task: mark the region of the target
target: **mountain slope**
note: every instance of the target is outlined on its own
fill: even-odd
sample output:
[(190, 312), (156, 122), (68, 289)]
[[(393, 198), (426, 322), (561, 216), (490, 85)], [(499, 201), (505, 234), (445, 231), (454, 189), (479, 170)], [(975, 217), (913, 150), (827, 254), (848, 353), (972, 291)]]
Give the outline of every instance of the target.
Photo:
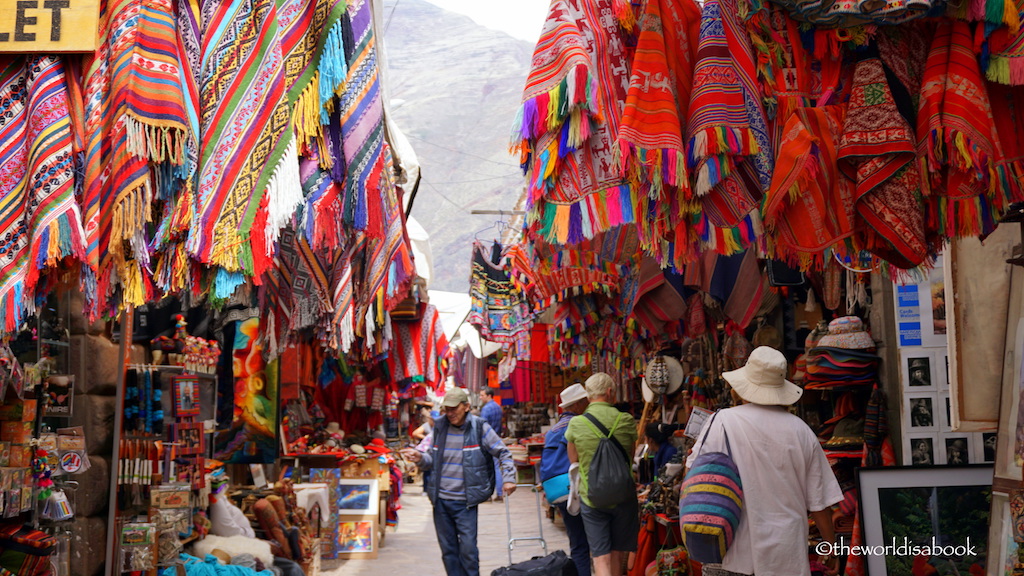
[(420, 161), (423, 178), (411, 213), (429, 233), (434, 262), (434, 276), (430, 289), (467, 292), (472, 241), (477, 237), (486, 242), (498, 237), (497, 216), (470, 215), (471, 210), (513, 210), (525, 184), (516, 159), (507, 151), (510, 131), (520, 100), (534, 46), (506, 34), (477, 25), (467, 17), (444, 10), (422, 0), (385, 0), (384, 19), (387, 25), (384, 39), (388, 66), (385, 72), (393, 117), (412, 144)]

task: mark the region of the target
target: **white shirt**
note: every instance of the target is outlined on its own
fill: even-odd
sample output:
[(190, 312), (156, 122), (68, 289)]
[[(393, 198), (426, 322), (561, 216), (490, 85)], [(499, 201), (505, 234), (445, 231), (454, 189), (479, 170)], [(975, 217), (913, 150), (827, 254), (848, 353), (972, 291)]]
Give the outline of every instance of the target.
[(808, 512), (822, 510), (842, 500), (842, 492), (816, 437), (807, 424), (787, 411), (785, 407), (745, 404), (718, 412), (710, 428), (699, 438), (686, 462), (689, 469), (702, 447), (711, 452), (726, 452), (723, 426), (727, 431), (732, 457), (738, 468), (744, 494), (743, 513), (732, 545), (726, 554), (722, 566), (727, 571), (756, 576), (810, 576), (808, 556)]

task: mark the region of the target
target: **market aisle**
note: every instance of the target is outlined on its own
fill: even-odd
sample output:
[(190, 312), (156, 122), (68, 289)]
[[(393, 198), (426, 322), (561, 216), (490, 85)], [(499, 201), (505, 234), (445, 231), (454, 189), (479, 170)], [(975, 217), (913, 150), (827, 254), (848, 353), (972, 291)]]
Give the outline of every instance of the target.
[[(445, 576), (432, 520), (432, 508), (420, 485), (408, 486), (402, 501), (402, 509), (399, 513), (400, 521), (397, 532), (389, 531), (376, 560), (324, 561), (321, 576), (403, 576), (409, 574), (420, 576)], [(478, 540), (481, 558), (481, 576), (488, 576), (494, 569), (508, 564), (505, 506), (501, 503), (485, 503), (480, 506)], [(512, 496), (510, 502), (514, 535), (518, 537), (533, 535), (537, 533), (536, 497), (531, 491), (521, 491)], [(568, 537), (561, 522), (553, 523), (545, 517), (543, 528), (549, 552), (560, 549), (568, 552)], [(542, 553), (538, 543), (526, 542), (513, 552), (513, 559), (518, 562)]]

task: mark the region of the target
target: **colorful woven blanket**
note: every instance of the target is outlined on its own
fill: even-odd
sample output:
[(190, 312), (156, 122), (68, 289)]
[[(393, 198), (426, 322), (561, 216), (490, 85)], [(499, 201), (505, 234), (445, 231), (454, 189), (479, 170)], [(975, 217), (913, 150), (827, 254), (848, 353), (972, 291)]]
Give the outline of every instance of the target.
[(938, 23), (927, 59), (919, 108), (917, 135), (923, 147), (921, 164), (928, 177), (924, 179), (928, 207), (927, 226), (930, 232), (948, 238), (988, 234), (995, 226), (994, 210), (1001, 210), (1012, 196), (1013, 189), (1008, 183), (1005, 162), (985, 85), (973, 47), (970, 25), (962, 21), (944, 20)]
[(4, 242), (0, 247), (0, 326), (7, 332), (13, 332), (19, 327), (27, 307), (34, 310), (35, 289), (42, 271), (55, 266), (67, 256), (84, 259), (85, 235), (74, 193), (74, 163), (72, 155), (72, 135), (64, 64), (59, 56), (5, 56), (0, 59), (0, 221)]
[(351, 2), (349, 8), (354, 45), (348, 61), (348, 75), (339, 102), (342, 143), (345, 167), (343, 213), (344, 222), (374, 238), (380, 238), (385, 234), (384, 199), (395, 195), (390, 152), (384, 140), (384, 120), (378, 73), (376, 43), (372, 26), (371, 3), (365, 0)]
[(649, 0), (640, 21), (640, 33), (633, 59), (630, 85), (617, 138), (623, 172), (629, 175), (631, 186), (646, 188), (649, 184), (651, 197), (657, 198), (664, 186), (687, 189), (689, 185), (685, 165), (683, 138), (688, 111), (699, 34), (700, 8), (691, 0)]
[[(301, 199), (297, 157), (290, 124), (284, 64), (274, 0), (229, 0), (212, 6), (204, 29), (200, 91), (200, 119), (202, 142), (195, 219), (187, 244), (190, 253), (201, 262), (231, 271), (253, 272), (266, 267), (270, 257), (263, 251), (253, 248), (254, 236), (270, 239), (276, 234), (276, 224), (290, 217), (292, 209)], [(258, 210), (266, 212), (267, 230), (254, 228)]]
[(853, 234), (853, 181), (840, 174), (837, 164), (837, 149), (845, 115), (845, 106), (825, 106), (818, 108), (800, 108), (790, 116), (783, 130), (783, 137), (776, 162), (773, 182), (764, 207), (766, 227), (773, 232), (770, 247), (772, 256), (804, 268), (820, 269), (824, 263), (824, 251), (837, 242)]
[(988, 38), (989, 48), (991, 52), (986, 71), (987, 78), (991, 81), (1014, 86), (1024, 85), (1024, 33), (1020, 26), (1021, 17), (1024, 13), (1024, 1), (1013, 2), (1009, 0), (1004, 0), (1006, 9), (1013, 7), (1017, 14), (1016, 27), (1011, 21), (1007, 27), (1002, 27), (994, 31)]
[(632, 64), (632, 76), (617, 140), (619, 162), (632, 187), (638, 190), (637, 222), (645, 248), (659, 251), (663, 239), (671, 234), (694, 208), (684, 206), (684, 199), (690, 195), (683, 140), (687, 118), (699, 32), (700, 8), (691, 0), (650, 0), (640, 21), (640, 33)]
[(901, 114), (891, 93), (881, 59), (870, 56), (857, 63), (849, 106), (838, 150), (840, 167), (856, 183), (855, 202), (857, 214), (863, 225), (858, 226), (863, 247), (901, 268), (911, 268), (922, 264), (928, 257), (929, 247), (926, 241), (921, 205), (915, 198), (921, 180), (915, 162), (916, 139), (907, 121)]
[[(279, 4), (278, 15), (281, 28), (282, 48), (285, 59), (289, 101), (292, 107), (294, 126), (301, 148), (315, 141), (323, 150), (324, 140), (323, 126), (328, 120), (328, 103), (334, 98), (335, 92), (345, 81), (348, 69), (346, 57), (346, 43), (342, 21), (346, 11), (346, 3), (342, 0), (317, 1), (313, 0), (286, 0)], [(324, 156), (325, 167), (330, 167), (331, 157)]]
[(623, 181), (614, 164), (616, 136), (629, 82), (629, 64), (619, 24), (614, 15), (612, 0), (557, 0), (553, 3), (533, 57), (533, 66), (527, 81), (522, 107), (514, 125), (513, 147), (521, 152), (524, 171), (527, 176), (527, 224), (533, 234), (551, 242), (575, 244), (611, 227), (634, 222), (635, 194)]
[(726, 177), (734, 173), (740, 157), (753, 155), (759, 151), (759, 146), (749, 122), (743, 88), (725, 32), (719, 0), (710, 0), (703, 4), (698, 52), (691, 99), (689, 107), (690, 115), (687, 131), (687, 163), (695, 180), (692, 188), (698, 196), (706, 194)]

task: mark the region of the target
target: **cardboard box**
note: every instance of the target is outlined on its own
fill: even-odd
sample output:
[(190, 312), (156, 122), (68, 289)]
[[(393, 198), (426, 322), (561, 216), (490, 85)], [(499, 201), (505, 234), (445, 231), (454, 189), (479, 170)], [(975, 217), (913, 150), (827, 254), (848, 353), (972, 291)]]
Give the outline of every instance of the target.
[(37, 400), (33, 399), (28, 399), (24, 400), (14, 399), (13, 401), (0, 405), (0, 420), (7, 421), (11, 421), (34, 422), (37, 414)]
[(10, 442), (13, 444), (21, 444), (28, 445), (33, 437), (34, 427), (34, 422), (10, 421), (0, 422), (0, 441)]

